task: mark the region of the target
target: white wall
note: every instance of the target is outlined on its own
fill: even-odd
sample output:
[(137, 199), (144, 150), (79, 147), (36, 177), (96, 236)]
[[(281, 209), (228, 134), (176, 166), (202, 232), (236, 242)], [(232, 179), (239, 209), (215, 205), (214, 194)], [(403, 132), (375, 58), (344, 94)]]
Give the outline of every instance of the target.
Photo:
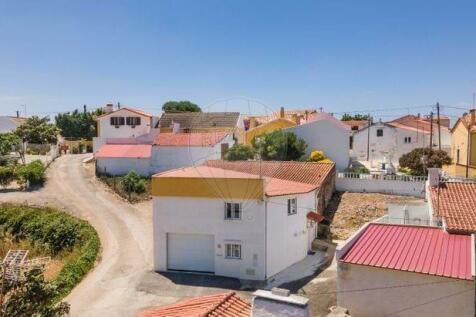
[[(400, 157), (416, 148), (428, 147), (430, 143), (430, 135), (415, 131), (391, 127), (386, 125), (377, 123), (370, 127), (370, 155), (369, 159), (371, 166), (375, 167), (386, 158), (391, 160), (393, 164), (397, 165)], [(350, 155), (360, 161), (367, 161), (368, 132), (367, 128), (355, 132), (353, 139), (353, 148)], [(449, 151), (451, 146), (451, 135), (448, 129), (441, 128), (442, 149)], [(436, 128), (433, 134), (433, 144), (438, 144), (438, 134)], [(377, 129), (383, 129), (383, 137), (377, 137)], [(411, 137), (411, 143), (405, 143), (405, 137)]]
[[(202, 198), (154, 197), (153, 201), (154, 215), (154, 270), (159, 271), (166, 271), (167, 267), (166, 233), (214, 234), (215, 243), (215, 275), (226, 276), (251, 280), (263, 280), (265, 276), (265, 236), (264, 225), (265, 221), (264, 202), (253, 200), (234, 200), (234, 202), (242, 202), (243, 206), (242, 220), (224, 220), (224, 200), (220, 199)], [(226, 240), (238, 241), (242, 246), (242, 258), (238, 260), (234, 259), (225, 259), (224, 244)], [(254, 271), (254, 275), (250, 275), (250, 270)]]
[[(134, 112), (132, 112), (126, 109), (121, 109), (114, 112), (109, 115), (99, 118), (98, 122), (99, 126), (99, 137), (104, 138), (122, 138), (135, 137), (149, 133), (151, 126), (151, 118), (146, 116), (140, 115)], [(127, 116), (137, 117), (141, 117), (141, 125), (135, 126), (135, 128), (125, 124), (120, 126), (117, 128), (113, 125), (110, 124), (110, 117), (129, 117)]]
[(221, 158), (221, 144), (228, 143), (230, 148), (234, 143), (232, 135), (229, 135), (219, 143), (212, 147), (186, 146), (159, 146), (153, 145), (152, 150), (151, 173), (156, 173), (168, 170), (189, 166), (200, 165), (206, 160), (219, 159)]
[(96, 163), (97, 171), (101, 173), (107, 173), (113, 175), (126, 175), (129, 171), (134, 170), (140, 175), (145, 176), (150, 176), (150, 159), (128, 158), (96, 158)]
[[(417, 317), (434, 316), (474, 316), (474, 293), (474, 282), (433, 276), (417, 273), (406, 272), (388, 269), (376, 268), (367, 266), (339, 263), (338, 268), (337, 291), (337, 305), (349, 309), (351, 315), (355, 317), (366, 317), (391, 315), (396, 316), (413, 316)], [(415, 285), (416, 284), (426, 284), (416, 286), (396, 287), (407, 285)]]
[(337, 170), (343, 170), (348, 167), (349, 161), (349, 142), (350, 132), (339, 126), (335, 123), (329, 120), (320, 120), (289, 128), (284, 130), (294, 132), (299, 137), (305, 140), (308, 146), (306, 150), (306, 156), (308, 156), (312, 150), (321, 150), (325, 152), (326, 156), (335, 162)]
[(432, 226), (437, 226), (436, 222), (431, 221), (429, 213), (429, 206), (427, 202), (423, 202), (421, 203), (393, 204), (385, 204), (388, 210), (387, 215), (382, 217), (375, 221), (380, 223), (403, 224), (417, 225)]
[(352, 178), (342, 177), (342, 175), (337, 174), (336, 183), (336, 190), (340, 191), (359, 192), (367, 192), (382, 193), (404, 195), (419, 197), (425, 197), (425, 184), (424, 180), (420, 181), (405, 181), (397, 180), (375, 179), (368, 177), (371, 175), (362, 175), (366, 178)]
[[(316, 193), (314, 191), (306, 194), (285, 196), (269, 197), (266, 202), (267, 212), (267, 274), (268, 278), (278, 273), (289, 266), (301, 260), (306, 256), (310, 246), (309, 243), (310, 235), (309, 230), (315, 232), (315, 227), (308, 228), (306, 216), (308, 212), (316, 209)], [(287, 215), (287, 199), (297, 197), (297, 203), (298, 209), (297, 214), (291, 215)]]

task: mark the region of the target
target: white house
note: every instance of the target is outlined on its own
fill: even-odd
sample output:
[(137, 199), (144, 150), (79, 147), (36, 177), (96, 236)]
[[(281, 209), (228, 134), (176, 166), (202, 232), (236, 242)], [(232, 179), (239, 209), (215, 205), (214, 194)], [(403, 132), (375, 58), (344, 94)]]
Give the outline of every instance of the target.
[(316, 150), (324, 151), (326, 156), (336, 163), (336, 168), (339, 170), (343, 170), (349, 166), (349, 149), (350, 127), (344, 124), (339, 120), (329, 114), (321, 112), (322, 113), (314, 113), (309, 122), (289, 128), (285, 129), (285, 131), (290, 131), (295, 133), (300, 138), (304, 139), (308, 146), (306, 150), (306, 155), (309, 155), (311, 151)]
[(223, 132), (205, 132), (203, 133), (158, 133), (153, 142), (147, 142), (138, 137), (131, 139), (108, 139), (106, 144), (102, 145), (95, 154), (97, 171), (101, 173), (106, 173), (112, 175), (123, 175), (133, 170), (144, 176), (149, 176), (155, 173), (177, 168), (200, 165), (205, 161), (211, 159), (221, 159), (228, 148), (234, 144), (234, 140), (231, 134)]
[(316, 211), (325, 199), (331, 199), (335, 169), (333, 164), (326, 164), (299, 162), (268, 162), (246, 161), (234, 162), (212, 161), (200, 166), (173, 170), (154, 175), (152, 182), (154, 229), (154, 270), (159, 271), (187, 271), (202, 272), (248, 280), (266, 280), (305, 257), (317, 232), (316, 223), (325, 219)]
[(152, 143), (155, 136), (154, 126), (157, 124), (158, 118), (150, 114), (140, 110), (126, 107), (119, 107), (114, 110), (113, 105), (108, 103), (105, 108), (106, 113), (96, 118), (97, 124), (97, 137), (93, 138), (93, 152), (95, 153), (104, 144), (111, 143), (115, 144), (126, 143), (132, 144), (137, 143)]
[(337, 305), (348, 309), (351, 316), (419, 316), (474, 316), (475, 311), (474, 260), (474, 239), (468, 235), (449, 234), (440, 228), (412, 225), (371, 223), (363, 227), (340, 248), (335, 252), (338, 263), (337, 294)]
[[(377, 168), (381, 163), (385, 163), (391, 161), (394, 165), (398, 165), (399, 158), (403, 155), (417, 148), (429, 147), (431, 135), (431, 121), (427, 118), (412, 115), (408, 115), (385, 123), (380, 122), (374, 123), (369, 127), (365, 127), (355, 132), (353, 136), (352, 148), (350, 149), (351, 157), (359, 161), (369, 161), (371, 166)], [(441, 126), (441, 144), (442, 150), (450, 151), (451, 145), (451, 133), (447, 126)], [(438, 148), (438, 133), (437, 124), (433, 123), (433, 148)]]

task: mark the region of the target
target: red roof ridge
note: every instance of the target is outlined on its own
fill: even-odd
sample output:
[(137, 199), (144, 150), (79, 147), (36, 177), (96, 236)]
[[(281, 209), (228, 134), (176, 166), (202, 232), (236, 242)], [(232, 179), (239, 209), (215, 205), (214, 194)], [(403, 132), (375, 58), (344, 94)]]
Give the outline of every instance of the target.
[(152, 117), (153, 115), (148, 113), (141, 110), (128, 107), (121, 107), (121, 108), (111, 111), (113, 112), (105, 113), (96, 117), (95, 120), (99, 119), (100, 118), (105, 117), (109, 115), (113, 114), (121, 110), (127, 110), (143, 116)]

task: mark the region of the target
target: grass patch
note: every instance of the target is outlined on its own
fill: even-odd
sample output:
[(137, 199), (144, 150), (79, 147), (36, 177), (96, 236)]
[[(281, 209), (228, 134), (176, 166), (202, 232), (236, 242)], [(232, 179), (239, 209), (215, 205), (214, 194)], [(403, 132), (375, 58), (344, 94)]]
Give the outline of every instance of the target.
[(35, 256), (39, 251), (43, 255), (49, 255), (56, 259), (60, 259), (63, 265), (53, 280), (59, 287), (59, 293), (58, 300), (66, 296), (83, 278), (94, 265), (100, 248), (100, 241), (97, 233), (93, 227), (86, 221), (74, 217), (64, 212), (52, 208), (10, 204), (0, 204), (0, 227), (4, 236), (11, 237), (12, 242), (18, 244), (27, 243), (28, 249), (32, 250), (31, 256)]
[(125, 189), (123, 180), (124, 176), (115, 176), (100, 174), (102, 175), (98, 175), (98, 179), (101, 181), (114, 191), (118, 195), (132, 203), (142, 202), (151, 199), (151, 177), (139, 177), (145, 184), (145, 191), (141, 193), (133, 192), (129, 192)]

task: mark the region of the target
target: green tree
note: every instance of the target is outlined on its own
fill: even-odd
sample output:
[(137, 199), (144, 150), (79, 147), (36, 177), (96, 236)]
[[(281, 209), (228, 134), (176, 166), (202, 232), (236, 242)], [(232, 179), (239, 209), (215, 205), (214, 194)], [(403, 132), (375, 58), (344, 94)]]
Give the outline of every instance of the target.
[(345, 113), (344, 113), (341, 118), (341, 121), (345, 121), (358, 120), (356, 121), (364, 120), (368, 120), (369, 118), (369, 116), (368, 115), (358, 114), (352, 115)]
[(5, 300), (1, 309), (3, 316), (14, 316), (25, 317), (29, 316), (38, 317), (54, 317), (67, 316), (70, 309), (69, 304), (65, 302), (56, 303), (56, 298), (59, 293), (59, 287), (53, 283), (45, 281), (42, 271), (38, 267), (26, 273), (25, 280), (14, 284), (9, 284), (9, 290), (5, 296)]
[(303, 139), (299, 138), (292, 132), (285, 132), (281, 130), (278, 130), (268, 133), (255, 137), (251, 142), (254, 151), (264, 160), (275, 160), (284, 161), (299, 160), (305, 153), (307, 145)]
[(121, 184), (124, 190), (129, 194), (133, 192), (136, 193), (142, 193), (146, 191), (146, 182), (133, 170), (128, 173), (128, 174), (121, 178)]
[(425, 169), (435, 167), (440, 169), (443, 165), (447, 165), (451, 164), (451, 159), (448, 154), (444, 151), (440, 150), (435, 150), (427, 148), (417, 148), (408, 153), (405, 154), (400, 157), (399, 162), (400, 168), (409, 168), (411, 175), (425, 175), (427, 171)]
[(197, 105), (189, 101), (168, 101), (162, 106), (162, 110), (165, 112), (202, 112), (201, 108)]
[(20, 157), (23, 163), (24, 161), (24, 153), (22, 143), (20, 137), (13, 133), (3, 133), (5, 134), (0, 134), (0, 165), (1, 165), (6, 162), (8, 161), (1, 158), (8, 155), (12, 152), (16, 152)]
[(225, 160), (233, 161), (244, 160), (252, 159), (253, 158), (255, 153), (254, 154), (253, 148), (250, 147), (252, 146), (241, 144), (235, 144), (229, 149), (227, 151), (224, 157)]
[(101, 109), (92, 112), (84, 111), (80, 112), (77, 109), (72, 112), (58, 114), (55, 118), (56, 125), (61, 131), (61, 135), (65, 137), (71, 138), (93, 140), (91, 139), (97, 135), (97, 124), (95, 118), (99, 115), (103, 113)]
[(14, 180), (15, 176), (13, 169), (13, 167), (7, 166), (0, 166), (0, 186), (4, 187), (5, 188)]
[(32, 116), (26, 120), (26, 122), (21, 125), (16, 129), (14, 133), (22, 139), (23, 141), (36, 144), (51, 144), (57, 142), (57, 137), (60, 133), (60, 130), (55, 124), (49, 123), (49, 118), (45, 117), (41, 118), (37, 116)]

